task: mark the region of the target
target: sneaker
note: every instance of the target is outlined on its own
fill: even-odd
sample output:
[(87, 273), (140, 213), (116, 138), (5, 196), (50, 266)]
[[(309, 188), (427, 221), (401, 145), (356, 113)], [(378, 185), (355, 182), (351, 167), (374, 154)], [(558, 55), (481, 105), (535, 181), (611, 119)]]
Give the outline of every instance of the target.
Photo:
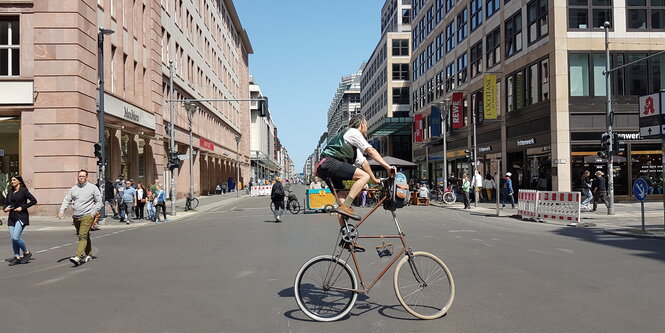
[(26, 253), (24, 253), (24, 255), (21, 259), (21, 264), (25, 264), (29, 262), (30, 258), (32, 257), (32, 253), (30, 252)]
[(77, 256), (72, 256), (74, 257), (70, 257), (69, 260), (75, 266), (79, 266), (81, 263), (81, 259)]
[(356, 253), (357, 252), (365, 252), (365, 248), (355, 242), (352, 242), (352, 243), (341, 241), (344, 242), (343, 247), (344, 248), (350, 250), (351, 250), (352, 246)]
[(348, 206), (339, 206), (336, 211), (338, 213), (345, 216), (358, 221), (361, 220), (360, 214), (359, 216), (352, 207)]
[(282, 222), (280, 217), (278, 216), (277, 215), (276, 220), (277, 223)]
[(170, 221), (167, 219), (165, 219), (161, 222), (165, 222), (165, 223)]
[(125, 225), (129, 225), (130, 223), (130, 222), (128, 219), (125, 223), (127, 224)]
[(21, 264), (21, 259), (19, 258), (13, 257), (15, 258), (10, 259), (8, 266), (9, 264), (9, 266), (13, 266), (19, 264)]
[(87, 255), (83, 258), (82, 263), (86, 263), (92, 260), (92, 256), (88, 255)]

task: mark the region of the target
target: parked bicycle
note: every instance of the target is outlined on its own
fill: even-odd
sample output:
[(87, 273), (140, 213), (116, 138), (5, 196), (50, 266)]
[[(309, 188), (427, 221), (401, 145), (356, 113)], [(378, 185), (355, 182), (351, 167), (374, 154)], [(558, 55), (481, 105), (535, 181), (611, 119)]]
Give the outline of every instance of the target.
[[(295, 194), (294, 193), (293, 195), (291, 190), (287, 190), (288, 195), (285, 198), (285, 205), (286, 209), (290, 211), (293, 214), (297, 214), (301, 211), (301, 207)], [(273, 212), (275, 211), (274, 202), (271, 202), (270, 207), (271, 211)]]
[(192, 210), (196, 209), (197, 208), (199, 204), (199, 200), (197, 198), (193, 197), (188, 194), (186, 197), (185, 207), (185, 211)]
[[(344, 225), (337, 237), (333, 254), (316, 256), (306, 262), (300, 269), (295, 277), (294, 292), (298, 307), (309, 317), (318, 321), (335, 321), (347, 315), (353, 307), (360, 293), (368, 293), (392, 266), (397, 263), (393, 279), (394, 290), (400, 304), (411, 314), (422, 319), (435, 319), (444, 315), (451, 308), (455, 294), (455, 285), (451, 272), (441, 259), (427, 252), (415, 252), (406, 244), (406, 237), (400, 226), (394, 209), (390, 209), (397, 231), (397, 235), (360, 235), (358, 229), (365, 220), (392, 196), (393, 177), (382, 181), (383, 188), (377, 191), (383, 194), (379, 200), (365, 217), (355, 225), (349, 223), (348, 218), (338, 214), (340, 225)], [(365, 252), (356, 242), (363, 239), (382, 239), (382, 244), (376, 247), (378, 257), (393, 256), (393, 244), (383, 242), (384, 239), (399, 239), (402, 248), (378, 275), (369, 286), (365, 284), (356, 252)], [(348, 263), (349, 258), (352, 259), (360, 280), (360, 288), (355, 274)], [(348, 255), (342, 259), (344, 251), (348, 249)]]
[(452, 204), (456, 202), (456, 195), (453, 187), (449, 187), (445, 189), (445, 190), (442, 197), (444, 202), (447, 204)]

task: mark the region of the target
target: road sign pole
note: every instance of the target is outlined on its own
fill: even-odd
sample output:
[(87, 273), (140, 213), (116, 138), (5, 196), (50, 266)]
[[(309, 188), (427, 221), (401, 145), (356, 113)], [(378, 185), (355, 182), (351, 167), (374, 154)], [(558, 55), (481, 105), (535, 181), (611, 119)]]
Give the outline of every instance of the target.
[(663, 209), (664, 215), (664, 229), (665, 231), (665, 137), (662, 137), (662, 148), (661, 146), (662, 154), (662, 167), (663, 165), (662, 174), (662, 178), (664, 181), (661, 182), (661, 187), (663, 194), (663, 203), (664, 211)]
[(614, 175), (613, 156), (615, 153), (612, 149), (614, 140), (612, 130), (613, 125), (612, 98), (610, 68), (609, 33), (610, 22), (604, 22), (605, 38), (606, 64), (605, 69), (606, 96), (607, 120), (606, 118), (607, 126), (607, 132), (609, 135), (609, 145), (608, 168), (607, 172), (608, 176), (607, 187), (609, 198), (609, 204), (607, 212), (608, 215), (614, 215)]

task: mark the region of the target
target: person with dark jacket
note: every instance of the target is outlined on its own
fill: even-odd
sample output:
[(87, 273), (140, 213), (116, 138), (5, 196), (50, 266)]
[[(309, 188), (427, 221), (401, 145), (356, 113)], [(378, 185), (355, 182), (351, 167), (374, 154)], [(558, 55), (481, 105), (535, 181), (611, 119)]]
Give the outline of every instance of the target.
[[(9, 263), (10, 266), (28, 263), (32, 255), (28, 249), (25, 241), (21, 239), (21, 234), (25, 227), (29, 225), (29, 215), (28, 208), (36, 204), (37, 200), (28, 190), (21, 176), (16, 175), (10, 178), (10, 183), (11, 187), (5, 201), (4, 212), (9, 213), (8, 221), (9, 231), (11, 238), (14, 256)], [(23, 257), (20, 256), (21, 249), (23, 252)]]
[(111, 208), (113, 212), (113, 218), (118, 218), (118, 213), (116, 209), (115, 192), (114, 194), (115, 190), (113, 183), (112, 183), (108, 180), (106, 180), (105, 184), (104, 203), (106, 207), (107, 203)]
[(284, 204), (285, 190), (280, 177), (277, 177), (272, 187), (271, 194), (271, 199), (274, 205), (274, 212), (275, 222), (277, 223), (281, 222), (281, 216), (285, 209)]
[(594, 179), (592, 184), (593, 200), (593, 207), (592, 211), (596, 211), (599, 198), (606, 206), (609, 210), (609, 203), (606, 197), (607, 191), (605, 178), (603, 176), (603, 171), (596, 171), (595, 174), (596, 178)]

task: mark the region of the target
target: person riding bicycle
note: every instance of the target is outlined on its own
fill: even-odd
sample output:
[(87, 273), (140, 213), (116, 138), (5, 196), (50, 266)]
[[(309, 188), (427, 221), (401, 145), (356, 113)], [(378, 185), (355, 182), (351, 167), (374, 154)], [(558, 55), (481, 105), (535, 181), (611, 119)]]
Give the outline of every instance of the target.
[(343, 180), (355, 180), (346, 198), (337, 197), (339, 204), (337, 213), (355, 220), (360, 220), (361, 218), (350, 205), (370, 179), (376, 183), (380, 182), (371, 169), (367, 160), (364, 156), (364, 153), (376, 161), (387, 170), (388, 174), (394, 174), (397, 169), (387, 163), (378, 152), (365, 139), (368, 129), (367, 119), (361, 114), (355, 114), (349, 118), (348, 127), (331, 139), (321, 154), (322, 159), (317, 165), (316, 174), (325, 180), (330, 179), (335, 189), (344, 189)]

